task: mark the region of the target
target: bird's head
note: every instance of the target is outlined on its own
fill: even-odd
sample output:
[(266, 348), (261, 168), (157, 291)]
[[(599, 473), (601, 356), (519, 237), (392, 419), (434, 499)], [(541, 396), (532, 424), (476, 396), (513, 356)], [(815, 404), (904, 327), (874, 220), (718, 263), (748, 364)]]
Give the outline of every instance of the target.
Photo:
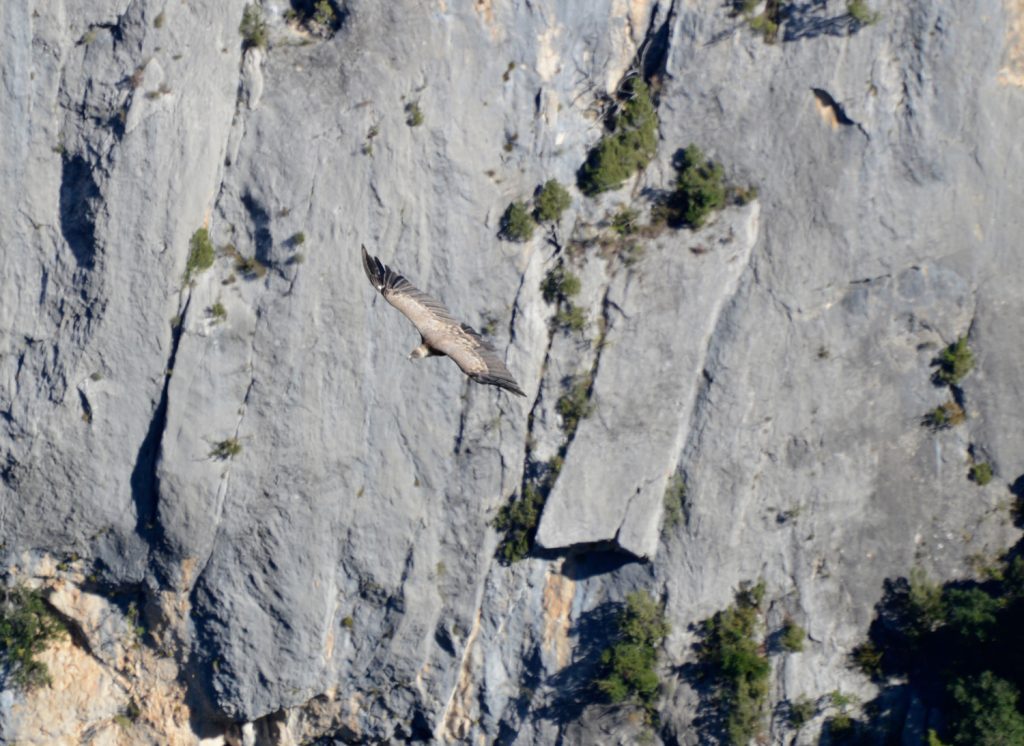
[(410, 361), (418, 359), (425, 357), (429, 355), (429, 351), (426, 344), (422, 344), (409, 353), (409, 359)]

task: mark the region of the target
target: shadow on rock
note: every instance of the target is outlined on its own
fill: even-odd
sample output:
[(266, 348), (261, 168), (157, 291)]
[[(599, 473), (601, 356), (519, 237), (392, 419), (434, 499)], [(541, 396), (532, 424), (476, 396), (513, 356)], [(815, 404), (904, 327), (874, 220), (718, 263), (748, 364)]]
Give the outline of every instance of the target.
[(848, 13), (837, 16), (826, 16), (828, 3), (824, 0), (809, 0), (808, 2), (788, 4), (782, 14), (784, 25), (783, 41), (788, 42), (815, 38), (821, 36), (846, 36), (858, 30), (860, 26)]
[(618, 631), (617, 622), (624, 605), (619, 603), (606, 603), (589, 612), (571, 629), (570, 634), (578, 640), (573, 661), (544, 682), (555, 694), (549, 702), (536, 710), (537, 717), (563, 725), (578, 719), (586, 707), (603, 701), (604, 697), (595, 684), (602, 671), (601, 655)]

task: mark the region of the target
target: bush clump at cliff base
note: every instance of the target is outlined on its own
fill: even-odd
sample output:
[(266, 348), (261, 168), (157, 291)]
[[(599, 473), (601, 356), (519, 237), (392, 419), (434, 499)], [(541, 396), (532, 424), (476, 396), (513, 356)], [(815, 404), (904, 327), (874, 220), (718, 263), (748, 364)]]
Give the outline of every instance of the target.
[(499, 555), (506, 564), (510, 564), (526, 557), (531, 549), (535, 532), (545, 500), (538, 486), (531, 482), (526, 484), (520, 497), (501, 507), (493, 523), (494, 528), (505, 534), (498, 550)]
[[(858, 648), (872, 647), (872, 676), (878, 681), (901, 679), (901, 687), (909, 686), (911, 696), (920, 697), (925, 707), (944, 714), (930, 742), (962, 746), (1024, 746), (1024, 700), (1020, 697), (1024, 684), (1024, 640), (1020, 633), (1024, 619), (1024, 557), (1018, 554), (1010, 560), (999, 562), (985, 581), (957, 580), (942, 584), (931, 581), (920, 568), (913, 568), (908, 577), (886, 581), (886, 590), (869, 633), (869, 641)], [(878, 732), (884, 726), (882, 710), (865, 709), (870, 719), (855, 724), (855, 730)]]
[(770, 665), (756, 637), (760, 609), (764, 596), (765, 589), (763, 581), (754, 586), (742, 588), (736, 595), (734, 605), (717, 613), (703, 624), (703, 638), (700, 648), (700, 657), (707, 666), (714, 682), (716, 703), (723, 712), (729, 742), (735, 746), (744, 746), (762, 732), (769, 686)]
[(543, 467), (541, 473), (524, 481), (521, 495), (500, 508), (492, 524), (496, 530), (505, 534), (498, 548), (498, 556), (507, 565), (526, 558), (532, 549), (538, 523), (548, 494), (561, 469), (562, 462), (561, 457), (556, 456)]
[(51, 641), (66, 632), (64, 625), (43, 599), (41, 591), (15, 587), (0, 591), (0, 663), (7, 671), (7, 675), (14, 684), (24, 690), (51, 683), (51, 678), (46, 664), (36, 659), (37, 655), (43, 651)]
[(662, 606), (644, 590), (628, 594), (625, 607), (619, 615), (617, 622), (617, 641), (604, 651), (601, 658), (606, 674), (596, 682), (598, 687), (612, 703), (619, 703), (631, 698), (651, 712), (660, 686), (655, 666), (657, 661), (657, 651), (670, 630)]
[(626, 180), (649, 163), (656, 153), (658, 138), (658, 118), (647, 84), (639, 77), (632, 77), (626, 85), (626, 99), (616, 117), (614, 130), (605, 136), (591, 151), (587, 160), (578, 172), (578, 186), (588, 197), (619, 188)]

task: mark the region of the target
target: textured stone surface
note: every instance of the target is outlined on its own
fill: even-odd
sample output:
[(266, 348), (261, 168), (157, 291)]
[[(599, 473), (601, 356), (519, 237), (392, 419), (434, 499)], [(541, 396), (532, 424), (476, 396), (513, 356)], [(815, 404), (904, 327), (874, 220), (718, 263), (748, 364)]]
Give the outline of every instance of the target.
[(681, 235), (649, 242), (640, 272), (619, 274), (608, 288), (604, 301), (608, 310), (605, 336), (591, 395), (596, 414), (582, 421), (566, 454), (564, 468), (548, 500), (536, 537), (541, 546), (552, 549), (609, 541), (640, 557), (653, 557), (658, 547), (661, 511), (668, 478), (673, 473), (686, 434), (708, 343), (722, 308), (732, 296), (757, 237), (758, 211), (756, 204), (692, 236)]
[[(339, 32), (322, 40), (285, 21), (283, 0), (265, 1), (271, 46), (243, 51), (238, 29), (244, 3), (69, 2), (0, 3), (0, 162), (6, 175), (0, 233), (0, 531), (7, 581), (40, 580), (81, 634), (48, 655), (83, 657), (102, 697), (65, 705), (66, 733), (124, 740), (109, 720), (131, 696), (152, 700), (131, 741), (291, 743), (324, 736), (350, 742), (437, 738), (495, 743), (632, 742), (642, 727), (634, 712), (597, 706), (589, 688), (621, 599), (639, 587), (665, 599), (673, 630), (662, 657), (661, 740), (696, 744), (697, 694), (680, 671), (692, 657), (690, 625), (728, 604), (739, 581), (765, 578), (772, 625), (789, 613), (810, 633), (804, 653), (773, 658), (772, 702), (841, 688), (870, 699), (875, 689), (845, 663), (866, 630), (884, 581), (919, 563), (939, 577), (966, 577), (970, 554), (995, 554), (1013, 541), (1006, 488), (1024, 472), (1021, 267), (1021, 6), (1016, 1), (879, 3), (880, 23), (857, 30), (839, 0), (793, 5), (776, 44), (767, 45), (721, 4), (630, 2), (351, 2)], [(600, 114), (646, 39), (643, 58), (661, 83), (659, 156), (638, 179), (595, 201), (579, 196), (557, 227), (518, 245), (496, 238), (501, 212), (550, 177), (568, 184), (601, 132)], [(672, 187), (674, 151), (697, 142), (737, 184), (758, 186), (758, 201), (721, 212), (705, 230), (663, 233), (630, 269), (595, 248), (570, 259), (569, 239), (593, 234), (624, 203), (647, 211), (651, 195)], [(468, 382), (448, 360), (406, 361), (416, 332), (367, 285), (358, 262), (361, 242), (492, 338), (529, 395), (525, 400)], [(495, 511), (566, 445), (564, 464), (541, 520), (536, 556), (508, 567), (496, 561)], [(963, 385), (967, 424), (934, 434), (919, 421), (950, 394), (929, 381), (936, 352), (966, 332), (978, 363)], [(583, 334), (552, 333), (539, 284), (560, 259), (582, 278)], [(227, 251), (189, 285), (183, 281), (191, 234), (204, 225), (215, 242), (265, 266), (264, 276), (245, 276)], [(1, 701), (5, 739), (33, 742), (46, 720), (39, 696), (6, 690)], [(593, 412), (567, 444), (556, 407), (566, 379), (594, 369)], [(665, 480), (678, 471), (688, 485), (683, 524), (659, 533)], [(141, 650), (123, 644), (127, 606), (103, 598), (135, 599), (146, 627)], [(969, 448), (994, 463), (997, 479), (982, 489), (966, 481)], [(242, 451), (222, 461), (210, 453), (231, 438)], [(786, 724), (774, 720), (769, 738), (789, 742)], [(410, 102), (424, 113), (421, 126), (406, 124)]]

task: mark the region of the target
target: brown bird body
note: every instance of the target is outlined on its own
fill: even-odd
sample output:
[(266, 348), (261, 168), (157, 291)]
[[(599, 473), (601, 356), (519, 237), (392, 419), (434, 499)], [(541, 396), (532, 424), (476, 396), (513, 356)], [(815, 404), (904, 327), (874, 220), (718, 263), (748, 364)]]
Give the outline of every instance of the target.
[(371, 283), (389, 303), (403, 313), (413, 324), (421, 335), (421, 344), (411, 352), (410, 359), (444, 354), (452, 359), (468, 377), (480, 383), (494, 385), (521, 396), (526, 396), (495, 350), (472, 328), (458, 321), (443, 304), (417, 288), (401, 275), (367, 252), (364, 245), (362, 249), (363, 267)]

